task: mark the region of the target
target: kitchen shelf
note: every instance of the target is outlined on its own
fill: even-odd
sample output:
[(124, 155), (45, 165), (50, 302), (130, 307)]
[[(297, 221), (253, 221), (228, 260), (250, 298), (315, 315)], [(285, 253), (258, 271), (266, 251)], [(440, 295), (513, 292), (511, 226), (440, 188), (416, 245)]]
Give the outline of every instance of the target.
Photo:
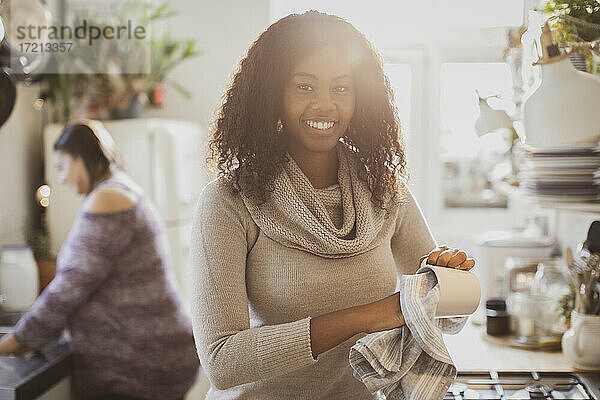
[(542, 208), (573, 212), (590, 213), (600, 213), (600, 203), (578, 202), (568, 203), (570, 202), (555, 202), (539, 201), (539, 200), (535, 202)]
[(515, 196), (520, 197), (530, 202), (533, 204), (545, 209), (552, 209), (562, 211), (584, 213), (600, 214), (600, 202), (566, 202), (541, 200), (525, 195), (523, 191), (518, 187), (512, 186), (503, 182), (499, 182), (496, 187), (501, 193), (505, 194), (508, 198)]

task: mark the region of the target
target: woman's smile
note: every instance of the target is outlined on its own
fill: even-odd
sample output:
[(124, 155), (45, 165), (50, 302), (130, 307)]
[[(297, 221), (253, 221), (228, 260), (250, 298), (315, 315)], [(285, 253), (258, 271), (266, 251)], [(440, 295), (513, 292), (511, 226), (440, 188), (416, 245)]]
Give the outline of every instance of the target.
[(338, 121), (329, 120), (321, 121), (314, 119), (310, 119), (308, 120), (304, 120), (303, 123), (304, 127), (310, 131), (318, 135), (333, 135)]

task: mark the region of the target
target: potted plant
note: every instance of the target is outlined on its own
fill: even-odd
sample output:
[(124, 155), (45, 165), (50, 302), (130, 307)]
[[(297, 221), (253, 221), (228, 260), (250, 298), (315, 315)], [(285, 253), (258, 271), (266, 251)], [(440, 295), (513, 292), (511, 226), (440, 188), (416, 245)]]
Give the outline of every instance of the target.
[(56, 271), (56, 258), (52, 256), (50, 249), (50, 242), (46, 222), (45, 213), (43, 213), (40, 227), (31, 229), (28, 233), (27, 237), (27, 241), (32, 250), (38, 267), (39, 279), (39, 293), (41, 293), (47, 285), (51, 282), (55, 275)]
[[(590, 72), (600, 74), (600, 51), (595, 56), (588, 46), (582, 44), (587, 43), (600, 39), (600, 3), (595, 0), (551, 0), (546, 3), (543, 11), (555, 18), (550, 25), (557, 33), (557, 41), (559, 45), (563, 47), (569, 46), (573, 49), (573, 54), (580, 54), (579, 58), (585, 59), (586, 64), (585, 69)], [(578, 61), (573, 60), (576, 67)]]
[[(201, 54), (195, 47), (195, 40), (191, 39), (176, 40), (164, 29), (153, 29), (148, 43), (150, 48), (145, 48), (138, 43), (118, 43), (108, 40), (100, 41), (93, 46), (81, 46), (76, 53), (69, 56), (68, 60), (55, 58), (53, 68), (60, 73), (46, 75), (46, 89), (42, 97), (47, 99), (57, 107), (54, 119), (65, 122), (73, 116), (103, 119), (133, 118), (139, 116), (144, 105), (159, 107), (163, 105), (163, 90), (166, 82), (186, 97), (190, 97), (190, 93), (174, 82), (168, 80), (167, 75), (173, 68), (185, 60)], [(143, 3), (136, 0), (124, 4), (121, 14), (115, 16), (117, 23), (123, 25), (133, 14), (142, 26), (158, 25), (176, 14), (165, 2), (158, 5)], [(90, 23), (90, 16), (80, 15), (75, 18), (75, 24), (86, 19), (87, 23), (102, 26), (104, 22), (100, 18)], [(149, 62), (149, 73), (126, 73), (130, 70), (142, 71), (144, 62)], [(107, 71), (99, 74), (95, 71)]]
[(574, 309), (575, 305), (575, 289), (572, 283), (569, 283), (569, 292), (562, 296), (559, 301), (559, 306), (558, 304), (560, 314), (562, 318), (564, 318), (566, 328), (569, 329), (570, 327), (570, 321), (571, 313)]

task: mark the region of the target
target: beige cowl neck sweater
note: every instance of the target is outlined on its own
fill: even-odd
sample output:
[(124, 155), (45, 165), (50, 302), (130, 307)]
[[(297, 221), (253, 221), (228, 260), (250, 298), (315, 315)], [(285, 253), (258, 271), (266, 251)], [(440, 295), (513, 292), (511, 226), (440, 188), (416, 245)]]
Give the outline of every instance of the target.
[[(243, 200), (252, 218), (261, 230), (270, 238), (285, 246), (300, 249), (323, 257), (340, 258), (356, 255), (369, 250), (380, 244), (382, 237), (378, 236), (384, 222), (385, 212), (371, 201), (371, 193), (365, 181), (359, 179), (359, 165), (353, 154), (339, 141), (336, 148), (338, 163), (338, 185), (341, 196), (333, 207), (341, 207), (342, 226), (337, 228), (321, 197), (320, 191), (315, 189), (291, 156), (287, 155), (291, 162), (284, 164), (283, 169), (274, 181), (274, 192), (266, 203), (259, 205), (242, 195)], [(385, 199), (387, 205), (391, 206), (392, 199), (388, 195)]]
[[(192, 225), (191, 245), (193, 326), (197, 349), (203, 368), (212, 384), (206, 399), (371, 399), (371, 395), (354, 376), (348, 360), (350, 347), (365, 334), (358, 334), (314, 359), (311, 352), (310, 335), (310, 318), (329, 312), (375, 301), (394, 293), (399, 275), (415, 273), (420, 257), (435, 248), (435, 241), (411, 192), (405, 187), (405, 201), (394, 201), (387, 218), (380, 219), (375, 205), (365, 201), (364, 182), (357, 182), (352, 158), (338, 145), (338, 185), (315, 190), (293, 160), (282, 170), (276, 181), (285, 191), (275, 189), (274, 202), (257, 206), (238, 193), (233, 193), (221, 180), (214, 180), (205, 187), (198, 201)], [(348, 231), (350, 220), (355, 226)]]

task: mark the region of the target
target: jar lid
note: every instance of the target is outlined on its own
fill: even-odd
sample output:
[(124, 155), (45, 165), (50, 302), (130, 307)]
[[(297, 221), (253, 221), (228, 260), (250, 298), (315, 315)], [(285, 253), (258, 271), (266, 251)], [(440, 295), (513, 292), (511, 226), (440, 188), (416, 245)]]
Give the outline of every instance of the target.
[(489, 309), (487, 309), (486, 312), (486, 317), (497, 318), (506, 318), (510, 316), (510, 314), (506, 311), (500, 311)]
[(490, 310), (501, 311), (506, 311), (506, 301), (503, 299), (490, 299), (486, 300), (486, 308)]

